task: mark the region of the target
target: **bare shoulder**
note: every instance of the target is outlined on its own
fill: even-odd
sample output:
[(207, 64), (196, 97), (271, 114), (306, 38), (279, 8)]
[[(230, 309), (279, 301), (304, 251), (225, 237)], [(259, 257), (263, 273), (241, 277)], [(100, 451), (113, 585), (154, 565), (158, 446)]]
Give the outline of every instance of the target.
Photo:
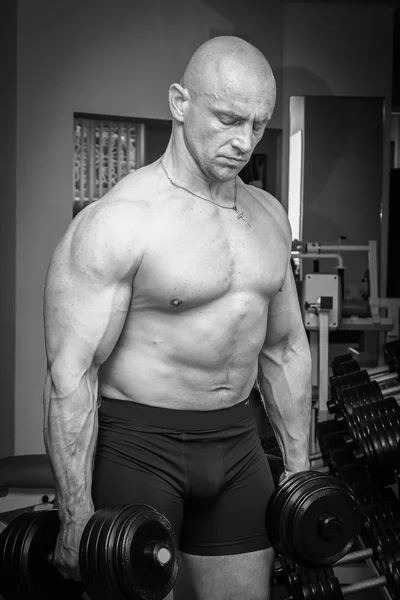
[(91, 204), (81, 211), (71, 223), (54, 252), (51, 263), (51, 267), (63, 266), (77, 272), (84, 273), (89, 277), (120, 278), (136, 271), (139, 266), (145, 250), (147, 237), (146, 233), (150, 225), (152, 217), (151, 207), (144, 197), (139, 186), (134, 185), (131, 181), (129, 186), (123, 185), (114, 188), (101, 199)]
[(262, 189), (242, 183), (248, 192), (256, 199), (257, 199), (262, 208), (268, 213), (271, 218), (275, 220), (282, 230), (283, 234), (290, 244), (291, 242), (291, 229), (286, 210), (283, 206), (273, 195)]

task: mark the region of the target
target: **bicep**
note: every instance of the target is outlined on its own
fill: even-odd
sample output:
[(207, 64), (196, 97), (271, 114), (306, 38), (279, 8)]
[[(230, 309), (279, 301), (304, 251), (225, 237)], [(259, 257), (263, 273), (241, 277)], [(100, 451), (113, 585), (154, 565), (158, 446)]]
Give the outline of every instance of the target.
[(130, 286), (124, 281), (105, 282), (98, 278), (93, 279), (72, 266), (68, 261), (63, 260), (62, 252), (57, 250), (50, 266), (45, 288), (44, 305), (45, 340), (47, 358), (49, 366), (55, 372), (61, 371), (74, 379), (79, 378), (91, 367), (99, 366), (110, 354), (118, 339), (123, 327), (130, 300)]
[(305, 333), (293, 272), (289, 261), (283, 285), (271, 300), (269, 306), (268, 310), (267, 331), (264, 346), (269, 348), (285, 344), (289, 341), (304, 337)]
[(48, 367), (54, 373), (75, 381), (81, 377), (90, 367), (98, 368), (110, 354), (117, 342), (125, 322), (131, 299), (132, 282), (135, 261), (122, 250), (127, 246), (123, 239), (119, 247), (106, 237), (108, 230), (100, 231), (102, 225), (97, 222), (94, 214), (94, 222), (85, 227), (83, 236), (79, 228), (67, 234), (56, 249), (52, 258), (46, 280), (44, 299), (45, 342)]

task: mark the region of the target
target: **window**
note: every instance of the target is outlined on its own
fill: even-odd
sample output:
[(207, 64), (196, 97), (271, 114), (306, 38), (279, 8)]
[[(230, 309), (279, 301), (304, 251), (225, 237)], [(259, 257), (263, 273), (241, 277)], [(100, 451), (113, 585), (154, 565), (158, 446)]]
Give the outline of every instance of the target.
[(94, 117), (82, 114), (74, 114), (74, 192), (73, 213), (74, 217), (79, 211), (90, 203), (99, 199), (126, 175), (144, 164), (144, 124), (133, 120), (103, 117)]

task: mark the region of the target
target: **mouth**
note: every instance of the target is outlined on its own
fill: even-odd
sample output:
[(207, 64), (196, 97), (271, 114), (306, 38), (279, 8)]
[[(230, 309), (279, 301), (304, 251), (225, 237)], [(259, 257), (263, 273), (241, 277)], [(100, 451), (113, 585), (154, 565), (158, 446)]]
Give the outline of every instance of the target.
[(231, 162), (235, 163), (240, 164), (244, 162), (243, 159), (238, 159), (238, 158), (222, 156), (221, 158), (230, 162)]

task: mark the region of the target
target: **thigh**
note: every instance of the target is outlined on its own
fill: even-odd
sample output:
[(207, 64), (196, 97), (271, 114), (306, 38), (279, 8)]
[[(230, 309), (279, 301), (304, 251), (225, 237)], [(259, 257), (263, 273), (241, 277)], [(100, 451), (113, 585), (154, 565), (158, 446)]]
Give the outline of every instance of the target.
[(136, 448), (136, 456), (132, 456), (121, 461), (114, 456), (103, 452), (95, 458), (92, 483), (92, 496), (95, 509), (101, 508), (110, 504), (123, 504), (130, 503), (147, 504), (162, 514), (170, 521), (179, 540), (183, 517), (183, 498), (176, 477), (170, 476), (166, 468), (161, 468), (159, 462), (152, 459), (144, 448), (140, 449), (137, 443)]
[(174, 588), (174, 600), (270, 600), (270, 584), (275, 554), (272, 548), (266, 549), (249, 553), (226, 556), (198, 556), (181, 553), (181, 566), (176, 584)]

